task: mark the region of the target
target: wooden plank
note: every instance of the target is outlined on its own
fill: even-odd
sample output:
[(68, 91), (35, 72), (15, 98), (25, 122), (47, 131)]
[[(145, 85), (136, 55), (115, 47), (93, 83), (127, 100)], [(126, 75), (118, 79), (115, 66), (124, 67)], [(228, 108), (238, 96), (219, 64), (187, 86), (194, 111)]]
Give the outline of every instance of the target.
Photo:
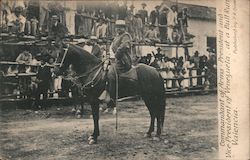
[(16, 74), (9, 74), (3, 76), (5, 77), (30, 77), (35, 76), (38, 74), (36, 73), (20, 73)]

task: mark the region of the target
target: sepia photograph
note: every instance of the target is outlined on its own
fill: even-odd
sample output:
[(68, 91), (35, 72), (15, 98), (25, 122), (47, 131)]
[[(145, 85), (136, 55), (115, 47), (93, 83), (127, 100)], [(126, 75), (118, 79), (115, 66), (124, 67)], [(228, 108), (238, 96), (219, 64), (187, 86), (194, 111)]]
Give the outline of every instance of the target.
[(1, 0), (0, 21), (0, 144), (0, 160), (7, 160), (17, 159), (24, 160), (81, 160), (172, 160), (195, 159), (219, 159), (219, 133), (218, 128), (217, 61), (217, 9), (216, 0), (122, 0), (118, 1), (112, 0), (99, 1), (81, 0)]

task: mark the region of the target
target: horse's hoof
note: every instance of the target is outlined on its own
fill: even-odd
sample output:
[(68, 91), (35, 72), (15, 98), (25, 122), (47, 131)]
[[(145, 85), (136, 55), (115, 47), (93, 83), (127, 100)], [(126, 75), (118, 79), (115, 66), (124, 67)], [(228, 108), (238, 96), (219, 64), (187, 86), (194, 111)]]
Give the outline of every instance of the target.
[(158, 137), (153, 137), (153, 141), (160, 141), (160, 138)]
[(74, 113), (72, 114), (76, 113), (76, 109), (74, 107), (71, 111), (71, 113)]
[(103, 112), (104, 110), (101, 106), (99, 109), (100, 112)]
[(76, 112), (76, 114), (81, 114), (81, 110), (79, 108)]
[(144, 136), (144, 138), (151, 138), (151, 134), (146, 133)]
[(95, 144), (98, 142), (93, 139), (90, 140), (89, 140), (88, 144), (90, 145)]
[(104, 110), (103, 113), (108, 113), (109, 111), (108, 107), (107, 109)]
[(92, 140), (93, 139), (95, 138), (91, 135), (91, 136), (88, 137), (88, 141)]

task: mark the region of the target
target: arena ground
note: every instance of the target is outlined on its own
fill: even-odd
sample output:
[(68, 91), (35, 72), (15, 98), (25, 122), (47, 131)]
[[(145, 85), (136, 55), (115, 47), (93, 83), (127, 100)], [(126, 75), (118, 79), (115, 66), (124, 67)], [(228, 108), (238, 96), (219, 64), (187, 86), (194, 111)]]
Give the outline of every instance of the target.
[(194, 96), (175, 98), (167, 98), (166, 114), (163, 137), (160, 142), (153, 141), (152, 139), (143, 137), (149, 126), (149, 115), (143, 101), (128, 101), (119, 103), (118, 124), (118, 131), (115, 130), (115, 116), (110, 113), (102, 113), (100, 123), (101, 135), (97, 144), (93, 145), (88, 145), (87, 138), (92, 132), (92, 119), (88, 112), (82, 119), (77, 119), (71, 112), (72, 106), (53, 106), (45, 111), (38, 111), (23, 109), (1, 109), (0, 138), (0, 159), (50, 160), (72, 160), (84, 159), (89, 160), (115, 160), (122, 159), (127, 160), (131, 159), (138, 160), (154, 160), (205, 159), (216, 159), (218, 149), (217, 142), (217, 95), (206, 95), (204, 96)]

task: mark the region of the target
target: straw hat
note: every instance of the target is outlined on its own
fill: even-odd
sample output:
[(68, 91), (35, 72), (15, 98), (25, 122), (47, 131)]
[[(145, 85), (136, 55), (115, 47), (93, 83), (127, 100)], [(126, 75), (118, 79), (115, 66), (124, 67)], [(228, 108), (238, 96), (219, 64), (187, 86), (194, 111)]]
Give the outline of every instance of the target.
[(118, 26), (126, 26), (126, 24), (124, 20), (116, 20), (115, 25)]

